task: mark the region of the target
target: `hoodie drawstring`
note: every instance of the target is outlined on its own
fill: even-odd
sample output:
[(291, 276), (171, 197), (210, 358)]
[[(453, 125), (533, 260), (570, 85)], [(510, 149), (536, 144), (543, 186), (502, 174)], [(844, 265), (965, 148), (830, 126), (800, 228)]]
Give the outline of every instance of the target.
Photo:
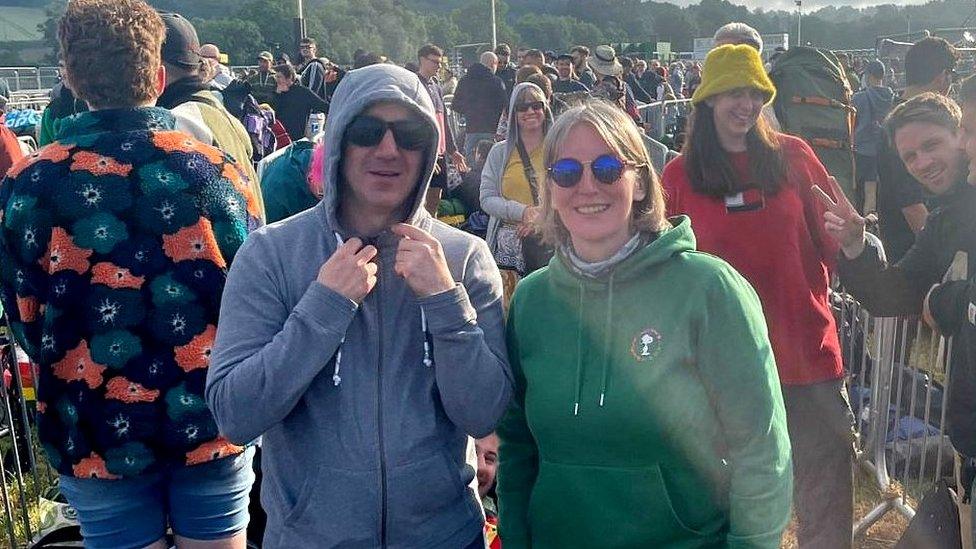
[(579, 406), (581, 394), (582, 358), (583, 316), (584, 287), (582, 281), (578, 282), (578, 318), (577, 341), (577, 367), (575, 387), (574, 416), (578, 415)]
[[(423, 365), (429, 368), (433, 366), (433, 362), (430, 337), (427, 325), (426, 314), (421, 306), (420, 311), (424, 353)], [(334, 386), (338, 387), (341, 383), (342, 379), (340, 373), (343, 346), (345, 342), (345, 333), (340, 340), (336, 355), (333, 374), (332, 378)], [(341, 236), (338, 232), (334, 232), (338, 246), (342, 246), (344, 242)]]
[(611, 271), (609, 278), (608, 289), (608, 303), (606, 313), (606, 322), (605, 345), (600, 397), (599, 406), (604, 407), (607, 384), (611, 349), (610, 348), (613, 325), (612, 321), (613, 299), (613, 288), (615, 271)]
[[(604, 407), (608, 380), (613, 326), (612, 322), (614, 273), (610, 273), (608, 285), (608, 296), (605, 323), (606, 330), (605, 334), (599, 406)], [(575, 386), (575, 393), (573, 415), (578, 415), (581, 397), (581, 391), (583, 360), (582, 354), (583, 348), (583, 325), (584, 285), (581, 280), (578, 284), (578, 318), (577, 341), (577, 368)]]
[[(345, 340), (345, 334), (343, 334), (336, 353), (336, 357), (334, 365), (334, 372), (332, 378), (334, 386), (338, 387), (341, 383), (340, 369), (342, 354), (342, 350)], [(337, 243), (337, 249), (343, 245), (344, 241), (338, 232), (334, 232)]]

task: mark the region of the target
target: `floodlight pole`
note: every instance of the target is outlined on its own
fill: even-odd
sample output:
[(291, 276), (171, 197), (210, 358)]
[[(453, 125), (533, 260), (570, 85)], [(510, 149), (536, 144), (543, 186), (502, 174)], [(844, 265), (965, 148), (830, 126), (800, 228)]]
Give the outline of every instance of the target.
[(492, 50), (493, 52), (497, 45), (497, 35), (496, 12), (496, 4), (495, 0), (490, 0), (491, 16), (491, 26), (492, 32), (491, 43)]
[(297, 0), (297, 17), (293, 19), (294, 24), (293, 28), (295, 37), (295, 45), (297, 51), (300, 47), (300, 43), (302, 39), (306, 37), (306, 30), (303, 12), (303, 0)]
[(801, 33), (802, 27), (802, 0), (795, 0), (795, 4), (797, 8), (797, 46), (802, 46), (802, 37)]

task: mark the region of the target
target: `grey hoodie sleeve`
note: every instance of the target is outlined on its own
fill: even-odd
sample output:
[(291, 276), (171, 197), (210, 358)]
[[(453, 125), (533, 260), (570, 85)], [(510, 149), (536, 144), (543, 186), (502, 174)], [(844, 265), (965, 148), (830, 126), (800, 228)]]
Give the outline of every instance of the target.
[(337, 349), (358, 307), (354, 302), (313, 281), (295, 307), (290, 309), (282, 298), (272, 265), (275, 257), (265, 236), (259, 233), (250, 236), (240, 250), (228, 276), (223, 295), (216, 339), (208, 374), (205, 395), (221, 434), (233, 442), (241, 444), (252, 441), (289, 414)]
[(482, 209), (490, 216), (505, 222), (520, 222), (526, 206), (518, 201), (506, 199), (502, 195), (502, 179), (507, 165), (506, 152), (507, 147), (506, 142), (495, 143), (490, 151), (484, 167), (480, 189), (480, 200)]
[(427, 319), (429, 332), (432, 338), (436, 382), (443, 406), (450, 420), (470, 435), (479, 438), (490, 434), (506, 409), (511, 397), (513, 381), (507, 358), (502, 307), (502, 280), (485, 242), (478, 241), (473, 252), (467, 259), (463, 273), (463, 281), (452, 290), (419, 300)]

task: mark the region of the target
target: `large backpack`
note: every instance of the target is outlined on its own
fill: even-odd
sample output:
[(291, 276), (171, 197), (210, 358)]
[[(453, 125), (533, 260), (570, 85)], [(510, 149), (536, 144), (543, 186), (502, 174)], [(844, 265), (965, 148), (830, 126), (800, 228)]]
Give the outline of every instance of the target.
[(831, 51), (802, 46), (790, 49), (779, 58), (770, 72), (770, 76), (777, 89), (774, 107), (777, 118), (784, 132), (801, 137), (810, 145), (830, 174), (835, 177), (849, 199), (855, 204), (861, 204), (861, 190), (855, 187), (853, 136), (855, 111), (852, 105), (852, 89), (841, 64)]
[(252, 160), (256, 163), (276, 149), (276, 140), (271, 127), (274, 122), (274, 113), (261, 109), (251, 92), (251, 84), (239, 79), (235, 79), (221, 92), (224, 105), (228, 112), (242, 123), (251, 141), (253, 151)]

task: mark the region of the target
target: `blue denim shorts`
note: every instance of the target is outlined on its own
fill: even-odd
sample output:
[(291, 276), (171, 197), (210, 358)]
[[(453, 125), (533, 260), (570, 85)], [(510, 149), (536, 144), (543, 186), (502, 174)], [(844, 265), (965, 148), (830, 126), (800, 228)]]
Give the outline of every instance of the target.
[(77, 511), (86, 548), (93, 549), (143, 548), (164, 537), (168, 525), (177, 536), (198, 540), (217, 540), (230, 537), (246, 528), (249, 518), (248, 510), (249, 492), (254, 481), (252, 465), (254, 448), (250, 447), (244, 453), (203, 464), (118, 480), (91, 479), (60, 476), (60, 489), (70, 505)]

